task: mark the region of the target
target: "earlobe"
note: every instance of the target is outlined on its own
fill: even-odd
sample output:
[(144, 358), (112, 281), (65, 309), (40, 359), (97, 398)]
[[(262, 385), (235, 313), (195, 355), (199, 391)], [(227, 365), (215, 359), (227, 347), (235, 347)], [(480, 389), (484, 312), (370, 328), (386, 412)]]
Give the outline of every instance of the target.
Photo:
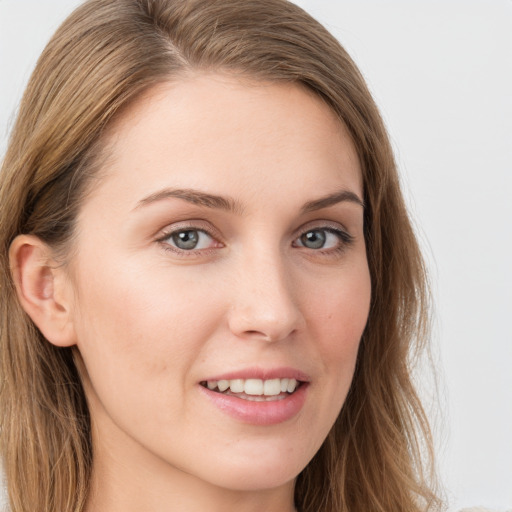
[(75, 345), (75, 335), (71, 315), (71, 305), (68, 279), (63, 268), (55, 264), (51, 248), (37, 237), (30, 235), (20, 235), (12, 242), (9, 253), (11, 270), (18, 297), (22, 307), (49, 342), (60, 347)]

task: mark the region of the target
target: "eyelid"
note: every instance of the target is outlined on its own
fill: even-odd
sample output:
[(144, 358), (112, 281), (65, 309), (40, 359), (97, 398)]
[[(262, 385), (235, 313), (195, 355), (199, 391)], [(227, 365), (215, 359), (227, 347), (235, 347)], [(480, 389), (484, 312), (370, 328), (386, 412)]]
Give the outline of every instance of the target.
[(302, 244), (293, 246), (303, 248), (307, 251), (314, 253), (326, 255), (340, 253), (346, 249), (354, 242), (355, 238), (346, 228), (339, 223), (330, 221), (324, 221), (320, 220), (301, 226), (300, 230), (297, 230), (293, 240), (293, 245), (305, 234), (311, 231), (326, 231), (333, 234), (339, 238), (339, 245), (334, 248), (326, 248), (312, 249), (307, 247)]
[[(171, 224), (160, 230), (156, 237), (156, 242), (160, 243), (163, 249), (170, 251), (180, 256), (196, 256), (200, 254), (205, 254), (212, 250), (215, 250), (224, 247), (224, 243), (222, 242), (220, 233), (207, 222), (202, 220), (188, 220), (186, 221), (182, 221)], [(185, 250), (170, 244), (166, 241), (176, 234), (185, 231), (199, 231), (211, 237), (219, 246), (202, 249), (195, 249)]]
[(295, 238), (299, 237), (309, 231), (318, 230), (324, 230), (345, 235), (347, 239), (353, 239), (354, 237), (346, 227), (342, 224), (338, 222), (325, 220), (318, 220), (316, 221), (309, 222), (303, 225), (295, 231)]

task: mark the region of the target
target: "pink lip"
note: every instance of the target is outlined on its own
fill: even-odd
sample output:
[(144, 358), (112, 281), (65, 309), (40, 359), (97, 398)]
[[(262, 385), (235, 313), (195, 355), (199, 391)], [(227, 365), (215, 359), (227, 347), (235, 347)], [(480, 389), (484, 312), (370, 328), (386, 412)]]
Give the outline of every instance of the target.
[(296, 369), (289, 367), (285, 367), (266, 369), (254, 367), (206, 378), (202, 381), (212, 381), (242, 379), (255, 379), (268, 380), (278, 378), (286, 378), (290, 379), (293, 378), (302, 382), (309, 382), (310, 378), (304, 373)]
[(309, 386), (309, 378), (303, 373), (293, 368), (282, 368), (270, 369), (252, 368), (220, 375), (206, 379), (201, 382), (216, 380), (250, 379), (250, 378), (266, 380), (274, 378), (293, 378), (302, 382), (295, 392), (278, 400), (266, 401), (249, 401), (242, 398), (213, 391), (198, 383), (199, 390), (222, 412), (243, 423), (261, 426), (267, 426), (279, 424), (291, 419), (299, 413), (305, 402)]
[(237, 397), (216, 392), (202, 386), (198, 386), (201, 392), (205, 394), (215, 406), (225, 413), (237, 420), (252, 425), (267, 426), (279, 424), (291, 419), (299, 413), (303, 406), (305, 401), (308, 389), (308, 384), (302, 384), (295, 392), (280, 400), (258, 402), (245, 400)]

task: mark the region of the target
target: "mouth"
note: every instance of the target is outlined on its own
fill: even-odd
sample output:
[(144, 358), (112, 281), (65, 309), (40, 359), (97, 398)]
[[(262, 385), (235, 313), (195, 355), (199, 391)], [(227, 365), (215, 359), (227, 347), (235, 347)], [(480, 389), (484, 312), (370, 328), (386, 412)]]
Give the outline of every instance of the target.
[(309, 376), (293, 368), (277, 368), (271, 369), (247, 368), (242, 370), (223, 375), (213, 376), (200, 382), (199, 388), (211, 403), (221, 411), (240, 422), (257, 426), (265, 426), (276, 425), (291, 420), (299, 414), (305, 403), (311, 381)]
[(266, 402), (283, 400), (293, 394), (306, 383), (293, 378), (275, 378), (266, 380), (250, 378), (250, 379), (214, 380), (202, 381), (200, 385), (212, 391), (223, 395), (235, 397), (244, 400), (258, 402)]

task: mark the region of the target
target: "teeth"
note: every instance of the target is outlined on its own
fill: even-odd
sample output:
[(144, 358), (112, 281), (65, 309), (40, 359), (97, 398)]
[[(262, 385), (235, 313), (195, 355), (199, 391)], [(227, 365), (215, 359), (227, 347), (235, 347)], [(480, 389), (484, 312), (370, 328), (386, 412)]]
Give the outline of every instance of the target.
[(279, 395), (281, 392), (281, 388), (280, 379), (271, 379), (273, 380), (268, 380), (264, 381), (263, 388), (263, 394), (267, 396), (272, 396)]
[(288, 383), (287, 388), (288, 393), (292, 393), (296, 388), (297, 384), (297, 381), (294, 379), (290, 379)]
[(244, 381), (245, 380), (241, 379), (230, 380), (230, 388), (231, 392), (236, 393), (243, 393), (244, 391)]
[(284, 379), (275, 378), (264, 381), (260, 379), (241, 379), (210, 381), (205, 382), (209, 390), (213, 390), (218, 389), (221, 393), (229, 390), (233, 393), (244, 393), (250, 396), (276, 396), (282, 393), (293, 393), (298, 386), (299, 382), (295, 379), (282, 378)]
[(245, 381), (244, 390), (245, 394), (250, 395), (260, 395), (264, 394), (263, 392), (264, 388), (263, 381), (259, 379), (248, 379)]
[(222, 392), (228, 389), (229, 386), (230, 388), (230, 382), (227, 380), (219, 380), (217, 386), (219, 390), (220, 391)]

